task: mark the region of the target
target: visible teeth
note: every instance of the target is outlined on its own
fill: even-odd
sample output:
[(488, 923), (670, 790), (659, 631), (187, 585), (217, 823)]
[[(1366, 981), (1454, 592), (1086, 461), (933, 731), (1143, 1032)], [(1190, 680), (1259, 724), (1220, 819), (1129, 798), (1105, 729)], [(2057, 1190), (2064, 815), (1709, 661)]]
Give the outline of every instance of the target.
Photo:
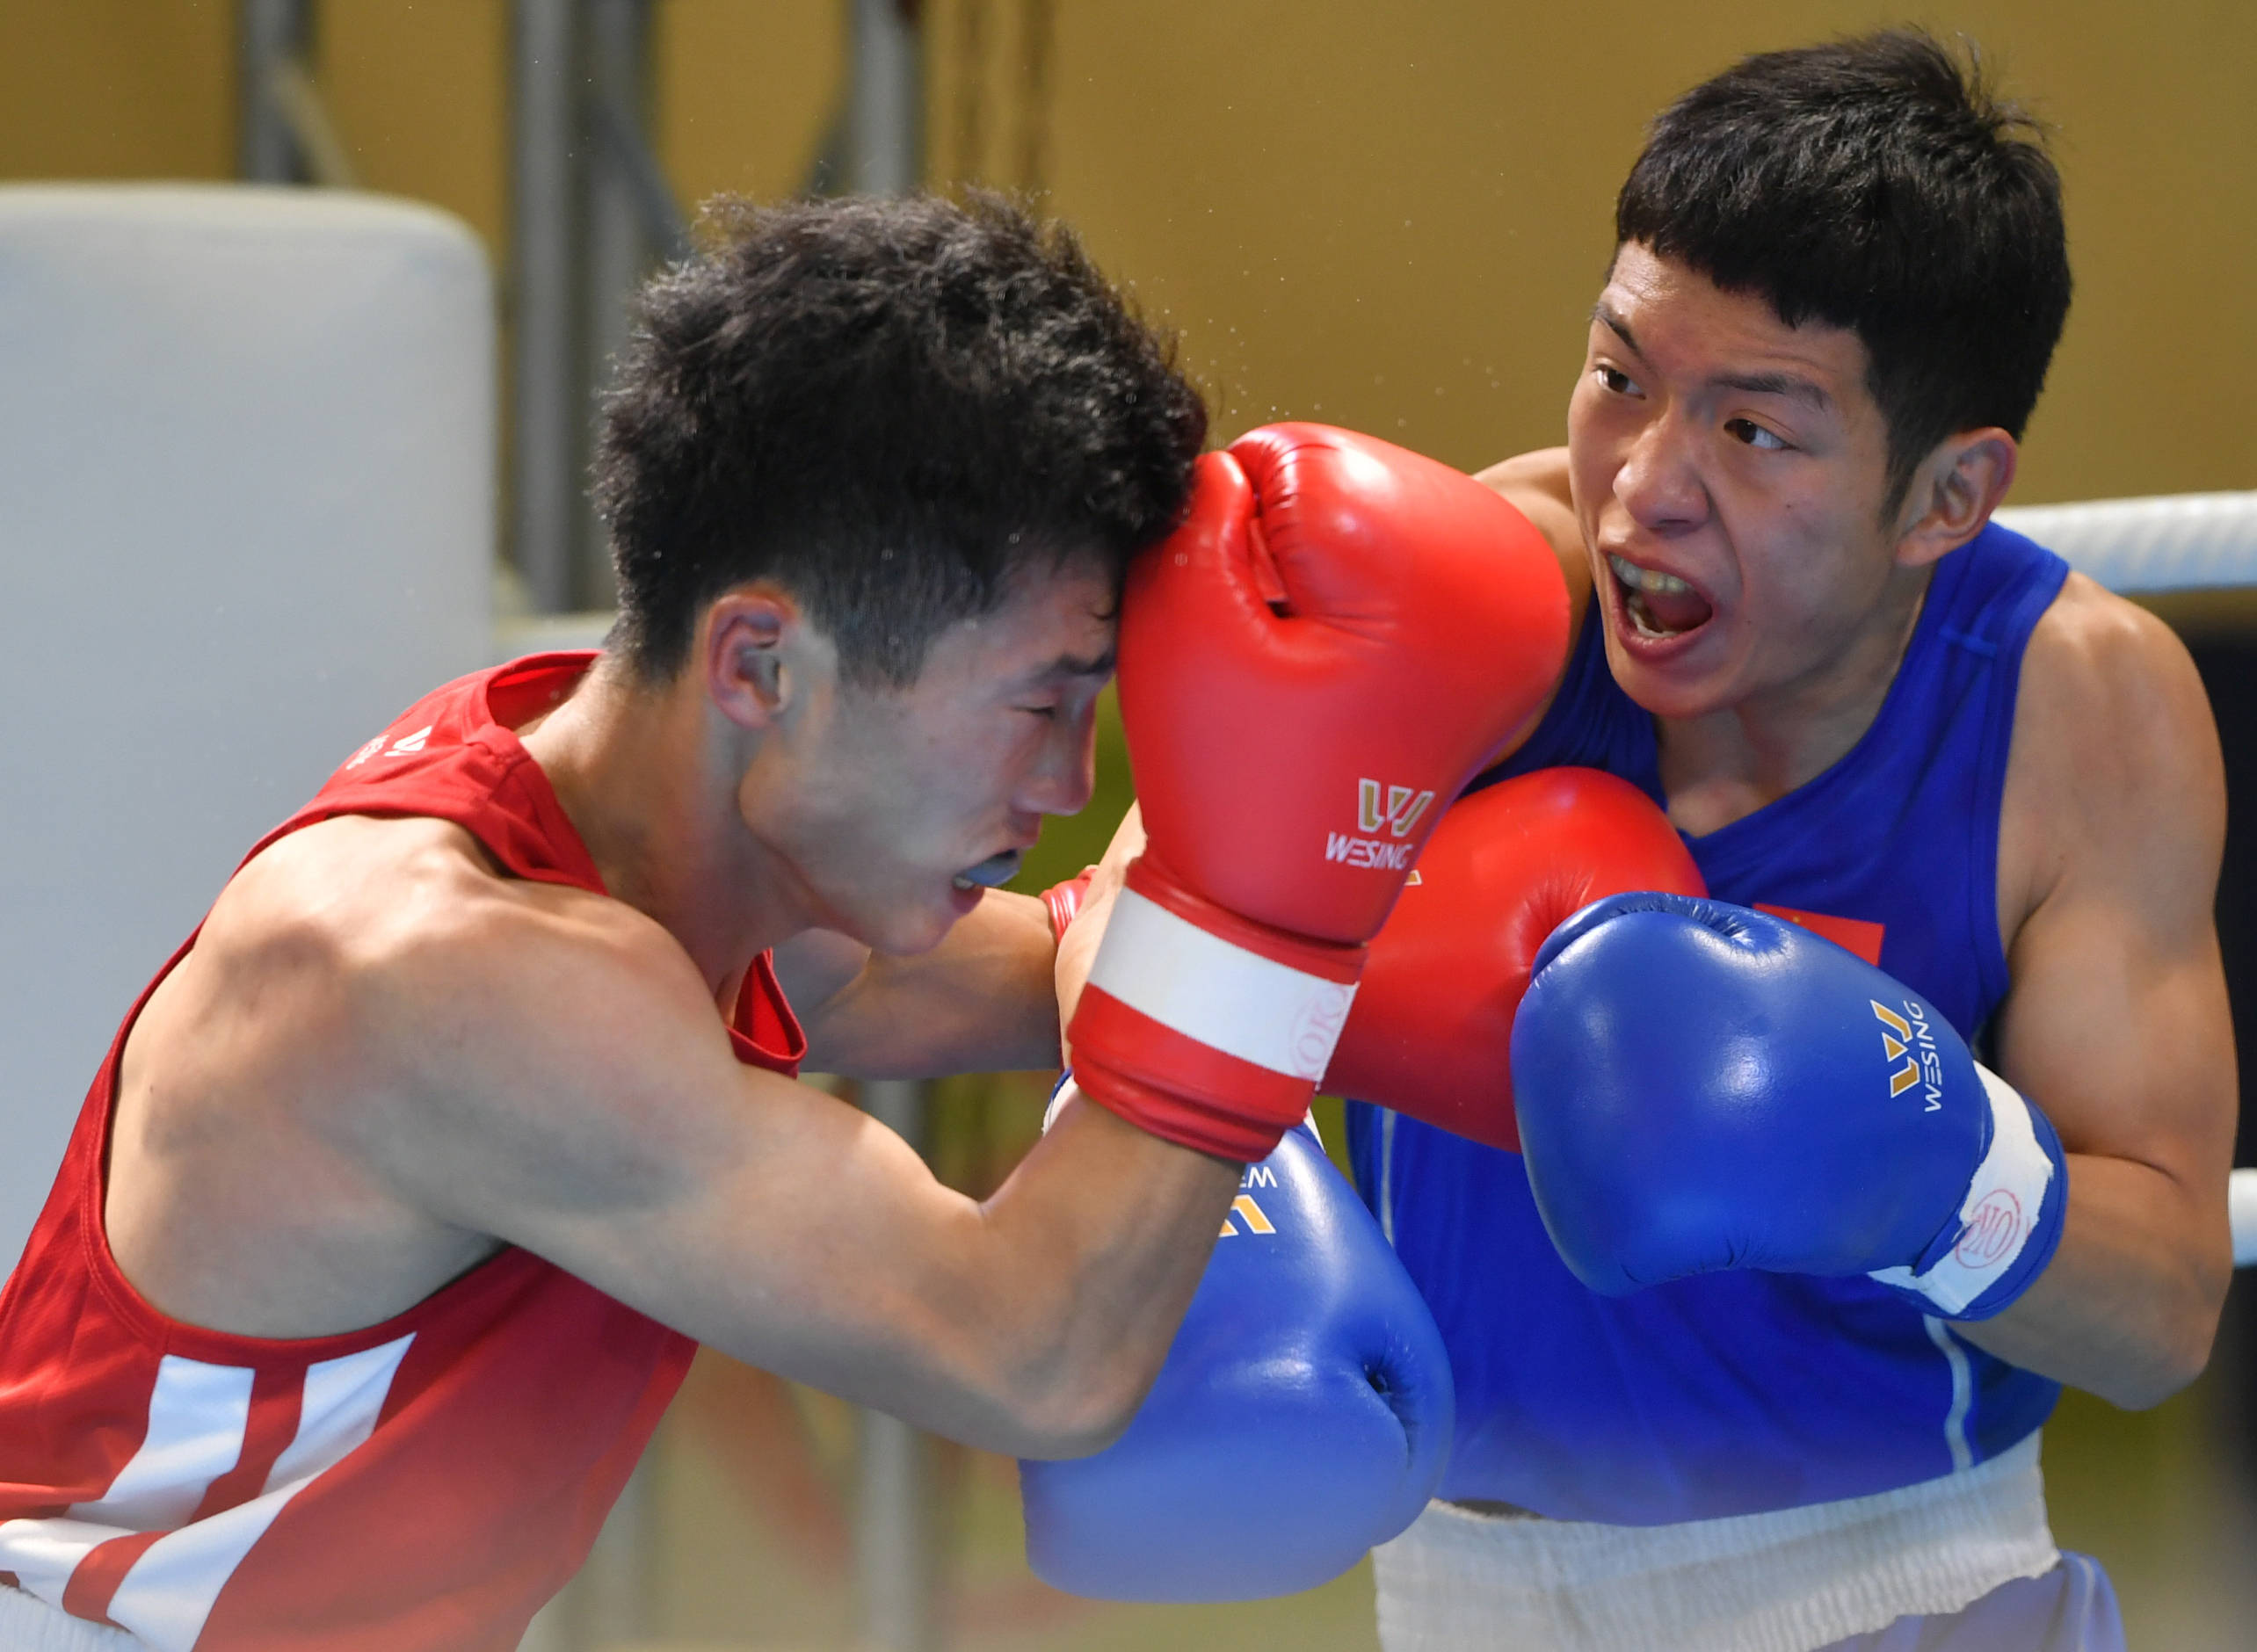
[(952, 884), (954, 888), (962, 893), (980, 886), (976, 885), (962, 874), (958, 874), (952, 878)]
[(1608, 554), (1608, 562), (1616, 576), (1629, 589), (1666, 595), (1678, 595), (1688, 592), (1692, 589), (1687, 582), (1677, 576), (1658, 571), (1642, 569), (1613, 554)]

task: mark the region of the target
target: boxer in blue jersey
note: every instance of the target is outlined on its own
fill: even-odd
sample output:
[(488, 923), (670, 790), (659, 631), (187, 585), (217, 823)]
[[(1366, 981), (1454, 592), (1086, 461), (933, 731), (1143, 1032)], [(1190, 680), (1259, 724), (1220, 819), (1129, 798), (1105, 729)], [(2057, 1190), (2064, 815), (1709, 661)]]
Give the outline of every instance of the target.
[[(2070, 298), (2057, 180), (2026, 120), (1926, 36), (1894, 33), (1752, 59), (1690, 92), (1659, 119), (1617, 202), (1617, 251), (1595, 308), (1564, 447), (1507, 461), (1484, 476), (1550, 538), (1569, 576), (1580, 638), (1547, 715), (1492, 779), (1564, 764), (1607, 769), (1643, 787), (1678, 827), (1722, 909), (1602, 907), (1549, 942), (1513, 1038), (1525, 1159), (1372, 1106), (1350, 1107), (1359, 1184), (1439, 1320), (1457, 1385), (1455, 1447), (1437, 1503), (1378, 1559), (1381, 1633), (1387, 1648), (2115, 1648), (2123, 1634), (2100, 1568), (2054, 1548), (2037, 1470), (2037, 1432), (2064, 1382), (2138, 1408), (2175, 1392), (2205, 1364), (2231, 1268), (2224, 1197), (2234, 1122), (2234, 1054), (2212, 917), (2224, 797), (2215, 732), (2192, 663), (2166, 628), (1988, 518), (2005, 494)], [(2028, 1156), (2019, 1204), (1934, 1203), (2011, 1136)], [(1886, 1117), (1865, 1108), (1850, 1051), (1904, 1077)]]

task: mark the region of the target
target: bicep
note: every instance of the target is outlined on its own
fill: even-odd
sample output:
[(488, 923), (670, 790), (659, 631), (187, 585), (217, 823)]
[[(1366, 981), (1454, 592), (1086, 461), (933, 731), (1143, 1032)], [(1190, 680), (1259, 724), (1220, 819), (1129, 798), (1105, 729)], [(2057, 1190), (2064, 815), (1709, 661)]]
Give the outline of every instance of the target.
[(2028, 909), (2008, 953), (2013, 987), (1999, 1017), (1997, 1050), (2001, 1074), (2045, 1109), (2069, 1150), (2152, 1164), (2203, 1198), (2221, 1198), (2231, 1148), (2236, 1084), (2231, 1023), (2212, 912), (2224, 837), (2224, 772), (2205, 697), (2182, 648), (2156, 623), (2095, 592), (2082, 592), (2060, 635), (2026, 661), (2002, 838), (2023, 866)]
[(2202, 1199), (2222, 1199), (2231, 1156), (2236, 1083), (2231, 1020), (2215, 935), (2207, 912), (2182, 914), (2175, 924), (2139, 909), (2133, 892), (2064, 890), (2027, 922), (2011, 956), (2014, 988), (1999, 1017), (1995, 1054), (2002, 1076), (2040, 1105), (2060, 1134), (2065, 1150), (2149, 1165)]
[(605, 913), (592, 920), (503, 924), (500, 935), (439, 946), (371, 1004), (368, 1035), (388, 1051), (393, 1076), (384, 1099), (356, 1112), (353, 1149), (404, 1200), (433, 1219), (531, 1250), (662, 1323), (757, 1363), (856, 1392), (855, 1372), (898, 1378), (917, 1346), (953, 1347), (929, 1336), (934, 1279), (968, 1278), (980, 1243), (977, 1207), (937, 1184), (899, 1137), (820, 1090), (739, 1063), (699, 974), (671, 940)]
[(711, 1074), (696, 1098), (663, 1110), (677, 1116), (660, 1122), (642, 1112), (633, 1169), (592, 1199), (584, 1190), (604, 1178), (602, 1167), (584, 1167), (571, 1181), (518, 1201), (504, 1216), (508, 1237), (655, 1319), (740, 1359), (859, 1400), (900, 1409), (920, 1384), (977, 1386), (969, 1373), (946, 1369), (964, 1329), (956, 1284), (974, 1275), (981, 1236), (977, 1207), (936, 1181), (901, 1137), (853, 1108), (810, 1087), (742, 1068)]
[[(1519, 510), (1546, 540), (1558, 564), (1568, 597), (1571, 646), (1585, 624), (1593, 595), (1591, 564), (1572, 499), (1567, 449), (1561, 447), (1532, 452), (1498, 463), (1476, 475), (1480, 481)], [(1549, 712), (1558, 686), (1557, 683), (1498, 761), (1518, 750)]]

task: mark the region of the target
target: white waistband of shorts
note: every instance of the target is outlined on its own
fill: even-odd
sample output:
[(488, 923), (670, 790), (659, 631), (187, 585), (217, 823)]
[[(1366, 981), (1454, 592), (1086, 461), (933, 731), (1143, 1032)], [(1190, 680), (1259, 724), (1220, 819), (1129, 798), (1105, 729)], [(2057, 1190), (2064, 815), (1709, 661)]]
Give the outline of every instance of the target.
[(122, 1629), (76, 1618), (38, 1596), (18, 1588), (0, 1584), (0, 1648), (9, 1652), (146, 1652), (145, 1644)]
[(2036, 1433), (1996, 1458), (1965, 1470), (1874, 1496), (1753, 1515), (1650, 1528), (1478, 1513), (1435, 1501), (1403, 1535), (1375, 1551), (1380, 1636), (1385, 1652), (1445, 1652), (1503, 1646), (1540, 1652), (1808, 1652), (1907, 1616), (1956, 1612), (2005, 1583), (2045, 1571), (2058, 1560), (2045, 1511)]

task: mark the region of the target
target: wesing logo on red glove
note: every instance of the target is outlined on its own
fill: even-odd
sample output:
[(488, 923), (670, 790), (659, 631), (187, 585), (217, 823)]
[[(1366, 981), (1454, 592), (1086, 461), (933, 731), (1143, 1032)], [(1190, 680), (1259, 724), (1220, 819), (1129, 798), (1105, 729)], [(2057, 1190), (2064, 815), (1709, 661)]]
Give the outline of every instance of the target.
[(1885, 1059), (1904, 1063), (1890, 1075), (1890, 1095), (1892, 1099), (1927, 1077), (1927, 1112), (1940, 1111), (1941, 1066), (1931, 1029), (1918, 1004), (1908, 1000), (1905, 1006), (1905, 1015), (1900, 1015), (1878, 1002), (1869, 1000), (1875, 1015), (1884, 1025), (1883, 1041)]
[[(1434, 800), (1434, 791), (1362, 779), (1358, 781), (1357, 822), (1361, 834), (1377, 833), (1383, 826), (1394, 839), (1406, 839)], [(1408, 866), (1414, 849), (1411, 844), (1328, 831), (1325, 859), (1353, 866), (1400, 871)]]

